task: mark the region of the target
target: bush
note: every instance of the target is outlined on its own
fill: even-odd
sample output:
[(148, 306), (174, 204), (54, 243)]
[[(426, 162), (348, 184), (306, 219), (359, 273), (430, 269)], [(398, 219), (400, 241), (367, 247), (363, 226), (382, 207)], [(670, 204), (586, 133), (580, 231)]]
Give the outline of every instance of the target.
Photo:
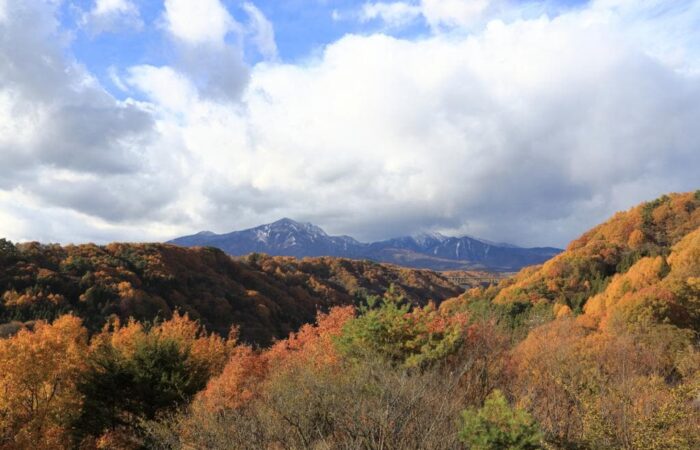
[(148, 424), (149, 446), (158, 449), (214, 448), (218, 449), (301, 448), (328, 449), (388, 448), (401, 449), (453, 449), (459, 447), (455, 417), (462, 406), (456, 396), (450, 394), (451, 383), (436, 373), (410, 374), (379, 361), (368, 361), (361, 365), (349, 365), (338, 371), (327, 368), (320, 370), (301, 366), (275, 373), (263, 384), (260, 397), (240, 408), (214, 412), (201, 407), (196, 403), (183, 413)]
[(479, 410), (471, 409), (462, 412), (461, 429), (459, 433), (460, 440), (468, 445), (471, 450), (533, 450), (542, 448), (542, 435), (533, 419), (523, 410), (510, 407), (505, 397), (500, 390), (494, 390), (487, 398), (483, 407)]
[(391, 288), (382, 299), (375, 297), (368, 298), (366, 305), (359, 308), (360, 315), (346, 324), (341, 335), (335, 340), (341, 353), (352, 360), (361, 360), (378, 357), (391, 365), (407, 367), (425, 367), (443, 359), (457, 351), (461, 343), (466, 327), (466, 316), (458, 314), (449, 316), (440, 312), (430, 305), (412, 310), (410, 305)]

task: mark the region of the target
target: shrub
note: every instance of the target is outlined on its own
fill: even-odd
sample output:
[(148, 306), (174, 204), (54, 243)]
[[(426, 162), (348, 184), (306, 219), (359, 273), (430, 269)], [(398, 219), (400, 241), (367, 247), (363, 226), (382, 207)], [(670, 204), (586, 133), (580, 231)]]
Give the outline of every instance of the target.
[(478, 410), (469, 409), (462, 412), (461, 429), (459, 433), (460, 440), (468, 445), (471, 450), (533, 450), (542, 448), (542, 436), (537, 425), (525, 410), (510, 407), (504, 395), (498, 390), (494, 390), (487, 398), (482, 408)]
[(378, 357), (395, 366), (414, 367), (425, 367), (454, 353), (459, 347), (466, 330), (467, 317), (461, 314), (451, 315), (444, 314), (430, 305), (424, 308), (411, 309), (411, 305), (390, 289), (382, 299), (371, 297), (367, 299), (367, 304), (359, 308), (360, 315), (346, 324), (341, 335), (335, 342), (343, 355), (355, 360)]

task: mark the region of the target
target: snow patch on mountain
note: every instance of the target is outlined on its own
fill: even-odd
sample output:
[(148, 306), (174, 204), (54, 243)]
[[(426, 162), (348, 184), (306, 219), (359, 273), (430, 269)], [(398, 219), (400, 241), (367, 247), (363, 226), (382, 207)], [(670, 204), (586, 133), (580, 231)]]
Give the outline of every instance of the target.
[(451, 237), (435, 232), (425, 232), (372, 243), (362, 243), (349, 236), (331, 236), (315, 224), (298, 222), (288, 218), (284, 218), (275, 222), (244, 230), (223, 234), (204, 232), (175, 239), (171, 243), (187, 246), (210, 246), (217, 247), (232, 255), (244, 255), (255, 252), (273, 255), (301, 257), (312, 256), (328, 256), (375, 260), (381, 262), (388, 262), (413, 267), (440, 270), (467, 268), (480, 268), (496, 270), (516, 270), (526, 265), (539, 264), (560, 252), (560, 249), (546, 248), (525, 249), (509, 244), (497, 243), (469, 236)]

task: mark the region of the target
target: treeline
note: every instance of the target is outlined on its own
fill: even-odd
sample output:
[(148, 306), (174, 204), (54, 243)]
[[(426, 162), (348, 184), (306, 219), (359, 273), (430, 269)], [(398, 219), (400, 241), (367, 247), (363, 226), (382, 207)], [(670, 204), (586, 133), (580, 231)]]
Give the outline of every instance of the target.
[(13, 334), (27, 322), (39, 319), (51, 321), (68, 312), (78, 316), (91, 333), (98, 332), (108, 320), (115, 317), (125, 321), (131, 318), (141, 321), (170, 318), (176, 310), (204, 324), (206, 329), (226, 336), (232, 324), (239, 328), (241, 341), (266, 345), (313, 321), (318, 310), (325, 311), (334, 306), (351, 305), (366, 295), (381, 295), (391, 283), (408, 299), (416, 304), (424, 304), (430, 299), (437, 302), (459, 294), (459, 288), (433, 272), (407, 269), (364, 261), (330, 258), (308, 258), (301, 260), (255, 254), (235, 260), (214, 248), (187, 249), (163, 244), (125, 244), (65, 246), (32, 243), (16, 244), (0, 239), (0, 336)]
[(575, 241), (566, 252), (539, 268), (528, 269), (495, 287), (477, 289), (437, 305), (418, 306), (397, 287), (384, 290), (381, 296), (359, 294), (352, 306), (336, 306), (318, 315), (316, 321), (267, 346), (252, 346), (240, 339), (235, 328), (228, 335), (211, 334), (190, 318), (175, 313), (170, 320), (145, 323), (108, 320), (101, 330), (91, 333), (75, 315), (64, 315), (50, 323), (36, 320), (0, 342), (0, 399), (0, 448), (221, 449), (640, 449), (700, 449), (700, 193), (670, 195), (620, 214)]

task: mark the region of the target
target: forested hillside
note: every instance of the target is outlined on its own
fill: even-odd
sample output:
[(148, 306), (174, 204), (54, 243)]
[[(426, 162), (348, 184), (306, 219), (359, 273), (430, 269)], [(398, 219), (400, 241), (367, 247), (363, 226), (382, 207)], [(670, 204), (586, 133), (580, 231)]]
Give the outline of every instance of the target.
[(433, 272), (406, 269), (363, 261), (328, 258), (299, 259), (256, 255), (236, 260), (213, 248), (188, 249), (162, 244), (125, 244), (65, 246), (30, 243), (14, 245), (7, 241), (0, 241), (0, 324), (0, 332), (7, 334), (18, 328), (22, 322), (38, 319), (52, 320), (63, 313), (75, 313), (91, 331), (98, 331), (111, 316), (126, 319), (148, 320), (169, 318), (176, 309), (200, 321), (209, 330), (225, 336), (233, 325), (239, 327), (242, 341), (268, 345), (273, 338), (283, 338), (303, 324), (313, 321), (317, 311), (327, 311), (331, 306), (350, 305), (366, 294), (381, 294), (391, 285), (416, 304), (424, 304), (430, 299), (437, 302), (460, 293), (461, 289)]
[[(334, 259), (302, 261), (257, 256), (239, 263), (207, 248), (191, 251), (159, 246), (83, 247), (122, 261), (124, 248), (151, 257), (149, 274), (178, 274), (183, 280), (171, 280), (170, 293), (207, 292), (199, 284), (219, 279), (207, 271), (219, 266), (242, 271), (229, 278), (241, 281), (241, 274), (276, 280), (283, 296), (303, 285), (318, 293), (342, 284), (349, 305), (332, 307), (317, 316), (316, 321), (267, 346), (251, 346), (236, 335), (210, 334), (191, 318), (175, 314), (169, 320), (153, 323), (114, 320), (95, 333), (95, 325), (67, 313), (52, 322), (38, 320), (0, 340), (0, 445), (0, 449), (193, 449), (432, 449), (693, 450), (700, 447), (700, 192), (668, 195), (620, 214), (574, 241), (566, 252), (540, 267), (528, 269), (494, 287), (474, 289), (436, 305), (418, 306), (445, 287), (430, 274)], [(114, 272), (138, 274), (138, 290), (155, 295), (141, 273), (112, 264)], [(28, 257), (14, 255), (12, 279), (20, 279)], [(53, 248), (63, 262), (75, 248)], [(374, 290), (382, 296), (367, 295), (373, 287), (392, 282), (395, 288)], [(178, 261), (174, 255), (189, 255), (190, 265)], [(210, 259), (228, 264), (204, 264)], [(10, 247), (9, 253), (29, 251)]]
[(472, 289), (458, 299), (443, 303), (441, 310), (475, 316), (494, 315), (511, 329), (518, 329), (509, 361), (512, 366), (510, 392), (517, 405), (526, 408), (540, 424), (550, 442), (558, 448), (690, 449), (700, 447), (700, 355), (698, 349), (700, 326), (700, 190), (693, 193), (667, 195), (621, 213), (572, 242), (565, 252), (541, 266), (525, 269), (514, 277), (489, 288)]
[(541, 265), (526, 268), (517, 275), (484, 292), (472, 291), (465, 296), (486, 297), (501, 304), (526, 302), (535, 305), (542, 303), (558, 304), (579, 313), (590, 297), (603, 291), (615, 275), (625, 273), (642, 259), (661, 257), (664, 262), (672, 251), (674, 245), (700, 226), (700, 191), (692, 193), (673, 194), (639, 205), (626, 212), (620, 212), (608, 221), (592, 229), (570, 243), (566, 251)]

